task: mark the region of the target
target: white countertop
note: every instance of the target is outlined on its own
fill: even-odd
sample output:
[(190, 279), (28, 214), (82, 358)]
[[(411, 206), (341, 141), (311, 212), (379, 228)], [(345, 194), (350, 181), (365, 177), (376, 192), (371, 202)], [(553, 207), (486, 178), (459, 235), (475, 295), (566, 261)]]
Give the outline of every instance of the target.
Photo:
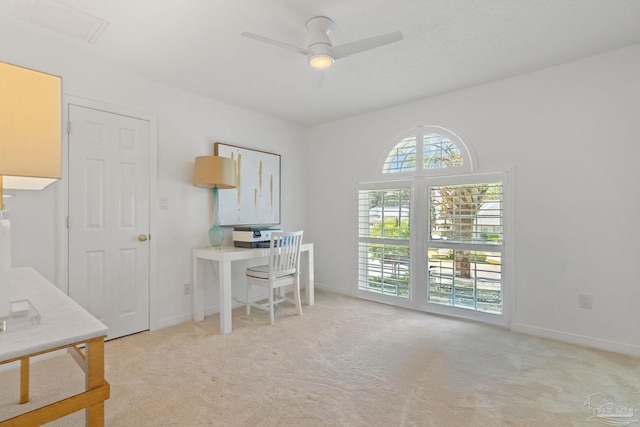
[(26, 267), (0, 271), (0, 281), (8, 281), (12, 301), (28, 299), (41, 316), (41, 324), (0, 332), (0, 362), (9, 360), (36, 353), (70, 345), (76, 343), (107, 335), (107, 327), (32, 268)]

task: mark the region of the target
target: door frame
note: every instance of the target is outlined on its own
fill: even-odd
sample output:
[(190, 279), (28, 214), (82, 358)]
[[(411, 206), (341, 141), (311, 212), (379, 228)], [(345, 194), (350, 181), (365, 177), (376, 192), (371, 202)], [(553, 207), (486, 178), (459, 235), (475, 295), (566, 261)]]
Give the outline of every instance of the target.
[(157, 213), (155, 201), (158, 200), (157, 195), (158, 121), (156, 116), (146, 113), (102, 102), (63, 93), (63, 126), (62, 185), (56, 186), (56, 201), (55, 222), (60, 225), (56, 228), (56, 252), (55, 256), (56, 274), (56, 282), (65, 294), (69, 295), (69, 261), (68, 257), (69, 245), (69, 238), (67, 224), (67, 218), (69, 214), (69, 136), (67, 125), (69, 121), (69, 111), (70, 105), (93, 109), (143, 120), (149, 121), (149, 192), (149, 233), (151, 237), (149, 242), (149, 330), (157, 329), (158, 318), (157, 309), (158, 282), (157, 263), (158, 253), (156, 217)]

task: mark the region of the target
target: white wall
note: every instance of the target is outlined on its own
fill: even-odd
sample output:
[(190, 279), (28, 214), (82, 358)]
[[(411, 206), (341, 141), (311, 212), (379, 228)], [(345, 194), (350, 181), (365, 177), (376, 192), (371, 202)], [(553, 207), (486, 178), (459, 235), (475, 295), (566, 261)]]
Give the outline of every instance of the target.
[[(213, 143), (217, 141), (278, 153), (282, 155), (282, 226), (286, 229), (306, 229), (307, 152), (303, 128), (279, 120), (180, 91), (112, 69), (99, 66), (50, 47), (42, 47), (4, 36), (0, 40), (0, 60), (62, 76), (64, 94), (80, 97), (156, 117), (158, 128), (157, 196), (168, 198), (169, 210), (159, 210), (158, 200), (152, 200), (157, 232), (151, 238), (157, 246), (157, 265), (151, 265), (157, 276), (155, 300), (151, 302), (155, 308), (154, 327), (161, 327), (192, 318), (191, 296), (183, 296), (183, 285), (191, 282), (191, 249), (208, 245), (207, 231), (211, 224), (212, 197), (210, 191), (191, 185), (193, 161), (196, 156), (213, 154)], [(12, 217), (13, 267), (33, 266), (62, 289), (66, 289), (66, 283), (60, 283), (65, 276), (63, 258), (59, 255), (60, 239), (64, 237), (64, 185), (64, 179), (41, 192), (20, 192), (6, 203)], [(217, 288), (207, 293), (209, 311), (217, 309)], [(205, 280), (213, 281), (210, 269), (205, 271)], [(190, 70), (184, 70), (186, 79)]]
[[(191, 317), (191, 299), (182, 295), (182, 285), (191, 281), (190, 249), (207, 244), (206, 231), (210, 225), (211, 203), (209, 192), (189, 184), (193, 157), (211, 153), (214, 140), (280, 153), (282, 157), (283, 228), (305, 228), (305, 240), (315, 243), (316, 283), (322, 287), (352, 294), (356, 285), (355, 184), (377, 179), (377, 170), (397, 134), (419, 124), (443, 125), (457, 131), (475, 148), (481, 170), (492, 171), (515, 167), (516, 281), (507, 285), (515, 288), (517, 300), (512, 327), (517, 330), (640, 355), (640, 311), (636, 306), (640, 296), (636, 242), (640, 241), (640, 230), (634, 221), (640, 210), (639, 174), (638, 170), (640, 123), (640, 46), (635, 46), (554, 68), (315, 127), (307, 130), (272, 118), (185, 93), (56, 51), (3, 36), (0, 40), (0, 60), (63, 76), (63, 92), (155, 116), (158, 124), (158, 196), (169, 198), (169, 211), (160, 211), (154, 201), (158, 245), (156, 326), (165, 326)], [(66, 183), (60, 182), (40, 193), (20, 193), (6, 203), (12, 214), (13, 266), (32, 265), (52, 281), (61, 276), (56, 253), (65, 219), (59, 216), (61, 186)], [(578, 297), (582, 293), (593, 294), (593, 310), (578, 309)], [(215, 289), (207, 294), (209, 312), (216, 309)]]
[[(393, 146), (394, 137), (403, 131), (420, 124), (443, 125), (461, 133), (465, 141), (474, 147), (482, 171), (515, 170), (515, 283), (506, 284), (517, 292), (512, 327), (517, 330), (617, 351), (640, 355), (640, 276), (638, 272), (640, 195), (640, 167), (640, 44), (631, 47), (545, 70), (315, 127), (309, 130), (310, 194), (309, 217), (312, 227), (308, 236), (315, 245), (316, 283), (320, 286), (352, 294), (356, 286), (356, 208), (355, 183), (376, 180), (381, 160)], [(578, 309), (578, 294), (593, 294), (593, 310)]]

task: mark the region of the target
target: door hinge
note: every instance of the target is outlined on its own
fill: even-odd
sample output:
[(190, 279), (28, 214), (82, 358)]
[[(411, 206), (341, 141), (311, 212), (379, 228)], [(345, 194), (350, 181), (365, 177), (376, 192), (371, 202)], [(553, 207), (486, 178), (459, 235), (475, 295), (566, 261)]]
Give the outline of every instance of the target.
[(67, 229), (70, 229), (70, 218), (68, 215), (66, 218), (66, 225)]
[(70, 134), (71, 130), (71, 122), (69, 121), (68, 120), (66, 128), (67, 132), (67, 134)]

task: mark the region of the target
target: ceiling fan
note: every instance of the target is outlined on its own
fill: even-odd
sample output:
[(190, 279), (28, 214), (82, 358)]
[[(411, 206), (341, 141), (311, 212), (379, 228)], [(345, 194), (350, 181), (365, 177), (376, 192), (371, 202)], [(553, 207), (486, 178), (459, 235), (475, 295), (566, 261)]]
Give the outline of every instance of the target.
[(309, 44), (306, 49), (300, 47), (245, 31), (241, 35), (251, 38), (286, 49), (306, 55), (310, 66), (315, 69), (325, 69), (331, 66), (336, 60), (367, 50), (375, 48), (404, 39), (402, 33), (398, 31), (337, 46), (333, 46), (328, 35), (334, 24), (330, 18), (323, 16), (317, 16), (308, 20), (306, 24), (307, 29), (311, 36)]

